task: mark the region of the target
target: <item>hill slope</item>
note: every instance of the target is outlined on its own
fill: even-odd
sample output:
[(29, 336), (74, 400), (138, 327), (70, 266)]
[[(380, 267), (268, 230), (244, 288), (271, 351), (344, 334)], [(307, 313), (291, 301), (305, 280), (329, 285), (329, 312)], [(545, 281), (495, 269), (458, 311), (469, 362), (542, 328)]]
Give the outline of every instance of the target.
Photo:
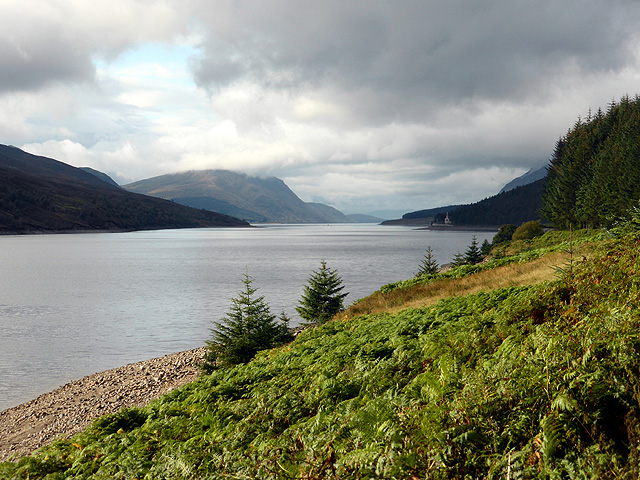
[(331, 223), (348, 221), (342, 213), (328, 206), (319, 204), (307, 204), (295, 195), (283, 181), (275, 177), (265, 178), (255, 177), (223, 170), (206, 170), (164, 175), (132, 183), (124, 186), (127, 190), (172, 200), (183, 204), (236, 216), (251, 222), (284, 223)]
[(520, 186), (524, 186), (539, 180), (545, 178), (547, 174), (546, 165), (537, 169), (531, 169), (527, 172), (521, 176), (514, 179), (506, 184), (498, 193), (503, 193), (507, 191), (511, 190)]
[[(539, 284), (489, 289), (467, 296), (453, 295), (434, 304), (340, 319), (302, 333), (292, 344), (260, 354), (248, 364), (217, 371), (175, 391), (144, 408), (131, 408), (98, 420), (86, 432), (48, 447), (16, 464), (0, 464), (1, 478), (68, 478), (144, 478), (440, 478), (638, 478), (640, 425), (640, 350), (637, 336), (640, 320), (636, 307), (640, 292), (637, 282), (627, 281), (639, 265), (640, 234), (633, 233), (622, 238), (582, 244), (579, 263), (573, 258), (563, 277)], [(566, 233), (552, 233), (521, 246), (524, 252), (478, 267), (486, 271), (496, 266), (523, 266), (530, 260), (569, 248), (576, 253), (576, 241)], [(412, 288), (401, 284), (388, 287), (385, 291)], [(423, 284), (438, 282), (438, 277), (424, 277)], [(460, 270), (462, 278), (473, 273)]]
[(412, 212), (403, 215), (403, 220), (410, 220), (415, 221), (420, 219), (442, 223), (447, 212), (451, 221), (457, 226), (491, 226), (498, 227), (505, 224), (512, 224), (519, 225), (528, 221), (540, 219), (539, 211), (541, 204), (545, 179), (541, 179), (532, 183), (509, 190), (472, 204), (437, 208)]
[(47, 232), (82, 230), (128, 230), (193, 227), (244, 226), (248, 224), (235, 218), (185, 207), (168, 201), (128, 192), (99, 178), (94, 174), (49, 158), (32, 155), (14, 147), (0, 145), (0, 233)]

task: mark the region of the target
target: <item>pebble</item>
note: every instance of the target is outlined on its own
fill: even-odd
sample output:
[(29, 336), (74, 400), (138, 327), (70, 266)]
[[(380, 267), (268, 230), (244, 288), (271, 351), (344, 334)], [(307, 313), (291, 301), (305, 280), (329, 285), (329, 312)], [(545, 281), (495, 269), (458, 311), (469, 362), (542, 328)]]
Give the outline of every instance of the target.
[(199, 374), (199, 367), (206, 353), (206, 347), (200, 348), (136, 363), (88, 376), (65, 385), (54, 391), (44, 394), (29, 402), (0, 412), (0, 461), (15, 461), (60, 437), (68, 438), (87, 427), (92, 420), (106, 414), (118, 412), (122, 407), (142, 406), (170, 391), (197, 378)]

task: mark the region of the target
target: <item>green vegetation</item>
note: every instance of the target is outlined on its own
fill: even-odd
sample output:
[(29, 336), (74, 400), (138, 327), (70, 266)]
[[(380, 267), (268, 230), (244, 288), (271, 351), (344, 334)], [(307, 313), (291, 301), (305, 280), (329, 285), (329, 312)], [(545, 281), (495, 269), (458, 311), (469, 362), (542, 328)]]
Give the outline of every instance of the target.
[(232, 299), (232, 305), (229, 311), (221, 322), (215, 322), (215, 327), (212, 332), (214, 337), (207, 342), (208, 352), (202, 369), (209, 373), (216, 368), (245, 363), (252, 359), (257, 352), (278, 346), (291, 340), (292, 336), (289, 332), (287, 316), (283, 312), (280, 323), (272, 313), (263, 296), (256, 296), (257, 289), (252, 286), (253, 279), (246, 273), (242, 281), (244, 288), (238, 293), (238, 297)]
[(640, 97), (631, 98), (624, 96), (619, 103), (611, 102), (605, 115), (600, 108), (594, 116), (590, 114), (585, 120), (579, 119), (568, 133), (558, 141), (551, 159), (543, 201), (541, 214), (558, 228), (597, 227), (611, 224), (619, 217), (625, 216), (631, 207), (637, 204), (640, 197), (640, 143), (637, 138), (640, 127)]
[[(143, 408), (126, 409), (98, 420), (87, 431), (43, 449), (15, 463), (0, 464), (0, 478), (160, 478), (276, 478), (280, 479), (363, 478), (638, 478), (640, 426), (640, 342), (638, 338), (640, 285), (633, 273), (640, 269), (640, 232), (616, 236), (586, 232), (551, 232), (532, 240), (507, 244), (507, 257), (484, 264), (461, 267), (457, 273), (461, 280), (516, 266), (525, 268), (572, 245), (573, 267), (552, 281), (496, 289), (488, 282), (482, 292), (464, 296), (454, 295), (431, 305), (350, 317), (344, 315), (302, 333), (288, 345), (259, 352), (251, 362), (217, 370)], [(481, 267), (474, 275), (461, 272)], [(421, 285), (398, 288), (409, 291)]]
[(514, 233), (517, 227), (512, 224), (506, 224), (501, 226), (499, 230), (496, 234), (493, 239), (493, 245), (497, 245), (501, 243), (508, 242), (511, 240)]
[(467, 249), (464, 256), (464, 264), (474, 265), (480, 263), (484, 258), (478, 245), (477, 238), (474, 234), (471, 243)]
[(296, 310), (299, 315), (310, 324), (322, 324), (331, 319), (334, 315), (343, 310), (343, 302), (348, 293), (341, 293), (344, 288), (342, 281), (335, 270), (326, 267), (326, 262), (322, 260), (320, 269), (312, 273), (308, 280), (308, 284), (305, 286), (303, 295)]
[[(490, 225), (497, 226), (510, 223), (518, 225), (524, 222), (540, 219), (539, 212), (544, 184), (544, 179), (534, 182), (485, 199), (473, 204), (460, 206), (448, 210), (450, 219), (455, 225)], [(444, 213), (435, 214), (434, 221), (441, 224), (445, 217)], [(403, 218), (416, 218), (421, 213), (417, 212), (413, 214), (403, 216)]]
[(543, 230), (540, 221), (531, 221), (523, 224), (515, 230), (512, 236), (512, 240), (529, 240), (534, 238), (543, 234)]
[(435, 259), (430, 245), (426, 250), (425, 256), (424, 256), (420, 265), (418, 273), (415, 275), (418, 277), (425, 275), (432, 275), (437, 274), (440, 268)]

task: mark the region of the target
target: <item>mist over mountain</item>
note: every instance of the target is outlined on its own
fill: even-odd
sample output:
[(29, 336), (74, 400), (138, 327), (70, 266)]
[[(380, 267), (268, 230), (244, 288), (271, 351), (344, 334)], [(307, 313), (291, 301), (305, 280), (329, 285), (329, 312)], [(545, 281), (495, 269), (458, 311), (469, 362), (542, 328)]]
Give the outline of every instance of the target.
[(0, 145), (0, 233), (51, 232), (86, 230), (91, 231), (112, 231), (231, 226), (247, 226), (247, 222), (225, 215), (191, 208), (161, 199), (133, 193), (122, 189), (113, 182), (102, 180), (107, 175), (74, 167), (50, 158), (33, 155), (11, 146)]
[(347, 223), (350, 219), (334, 208), (320, 203), (307, 203), (301, 200), (282, 180), (275, 177), (262, 178), (224, 170), (203, 170), (163, 175), (135, 182), (124, 186), (126, 190), (171, 200), (178, 203), (198, 208), (202, 208), (238, 217), (252, 223)]

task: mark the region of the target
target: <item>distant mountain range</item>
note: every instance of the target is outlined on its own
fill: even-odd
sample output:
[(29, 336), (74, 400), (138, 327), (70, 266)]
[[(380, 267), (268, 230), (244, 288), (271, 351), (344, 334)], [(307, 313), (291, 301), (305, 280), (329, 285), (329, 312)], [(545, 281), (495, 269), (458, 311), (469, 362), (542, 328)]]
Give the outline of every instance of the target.
[(519, 225), (528, 221), (540, 219), (539, 213), (546, 176), (546, 167), (535, 170), (531, 170), (522, 176), (515, 179), (503, 187), (498, 194), (472, 204), (462, 205), (453, 205), (416, 211), (405, 214), (401, 219), (381, 222), (386, 225), (420, 225), (443, 224), (447, 214), (454, 227), (482, 227), (497, 228), (505, 224)]
[(243, 219), (253, 223), (344, 223), (356, 221), (357, 216), (349, 218), (335, 208), (319, 203), (305, 203), (281, 179), (274, 177), (262, 178), (224, 170), (203, 170), (164, 175), (139, 181), (123, 186), (126, 190), (171, 200), (180, 204), (215, 211)]
[(119, 187), (109, 178), (100, 172), (76, 168), (56, 160), (27, 153), (15, 147), (0, 145), (0, 233), (49, 232), (87, 230), (110, 230), (114, 231), (195, 227), (248, 226), (246, 222), (226, 215), (196, 209), (161, 199), (129, 192)]

